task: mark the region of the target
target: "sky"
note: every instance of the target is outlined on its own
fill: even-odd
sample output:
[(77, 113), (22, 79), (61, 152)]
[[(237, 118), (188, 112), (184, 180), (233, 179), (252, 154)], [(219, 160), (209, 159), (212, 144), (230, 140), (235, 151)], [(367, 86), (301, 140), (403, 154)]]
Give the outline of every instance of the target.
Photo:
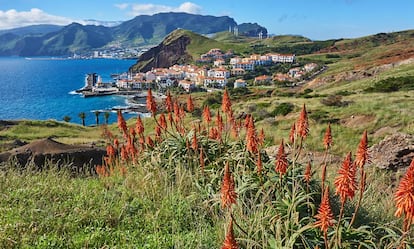
[(162, 12), (184, 12), (196, 14), (219, 16), (227, 15), (233, 18), (238, 24), (246, 22), (257, 23), (267, 28), (269, 34), (280, 35), (288, 34), (301, 35), (314, 40), (321, 40), (343, 38), (354, 38), (384, 32), (389, 32), (414, 29), (414, 0), (255, 0), (251, 1), (243, 0), (197, 0), (187, 1), (165, 0), (153, 1), (149, 0), (139, 1), (117, 0), (0, 0), (0, 29), (6, 29), (37, 24), (54, 24), (65, 25), (75, 22), (88, 24), (87, 20), (114, 21), (126, 21), (138, 15), (151, 15)]

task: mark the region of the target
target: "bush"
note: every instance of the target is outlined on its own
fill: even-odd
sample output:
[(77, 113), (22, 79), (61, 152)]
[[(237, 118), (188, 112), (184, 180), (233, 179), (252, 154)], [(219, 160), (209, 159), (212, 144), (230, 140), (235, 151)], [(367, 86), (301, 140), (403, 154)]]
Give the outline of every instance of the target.
[(401, 91), (414, 90), (414, 76), (406, 76), (404, 77), (394, 77), (385, 79), (377, 82), (371, 87), (365, 89), (364, 91), (369, 93), (372, 92), (390, 92)]
[(334, 106), (341, 107), (346, 106), (351, 102), (346, 101), (342, 101), (342, 96), (338, 95), (331, 95), (326, 98), (322, 99), (320, 102), (325, 105), (328, 106)]
[(294, 105), (290, 103), (280, 103), (271, 113), (271, 115), (275, 116), (280, 115), (284, 116), (288, 114), (293, 111), (294, 107)]

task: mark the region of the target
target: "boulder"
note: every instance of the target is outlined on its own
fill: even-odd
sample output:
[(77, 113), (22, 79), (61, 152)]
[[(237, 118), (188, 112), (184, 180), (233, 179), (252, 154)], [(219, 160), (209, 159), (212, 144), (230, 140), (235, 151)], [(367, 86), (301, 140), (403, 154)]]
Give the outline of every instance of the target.
[(373, 165), (379, 168), (383, 169), (387, 169), (396, 170), (400, 168), (404, 168), (410, 165), (411, 161), (414, 157), (414, 136), (412, 135), (401, 133), (395, 133), (384, 138), (382, 141), (377, 144), (372, 146), (369, 150), (370, 159)]

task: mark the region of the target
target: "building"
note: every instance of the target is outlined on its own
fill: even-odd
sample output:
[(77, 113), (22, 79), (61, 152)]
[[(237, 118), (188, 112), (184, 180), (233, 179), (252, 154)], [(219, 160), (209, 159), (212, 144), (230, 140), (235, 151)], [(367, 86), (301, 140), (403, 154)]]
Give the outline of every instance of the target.
[(260, 75), (262, 76), (255, 77), (254, 82), (254, 84), (266, 84), (271, 82), (272, 80), (273, 79), (269, 76), (265, 75)]
[(245, 80), (241, 79), (237, 79), (234, 83), (234, 88), (245, 88), (246, 86), (247, 85)]
[(196, 87), (195, 83), (190, 80), (186, 79), (185, 80), (181, 80), (179, 81), (178, 86), (183, 88), (186, 92), (190, 92), (194, 90)]

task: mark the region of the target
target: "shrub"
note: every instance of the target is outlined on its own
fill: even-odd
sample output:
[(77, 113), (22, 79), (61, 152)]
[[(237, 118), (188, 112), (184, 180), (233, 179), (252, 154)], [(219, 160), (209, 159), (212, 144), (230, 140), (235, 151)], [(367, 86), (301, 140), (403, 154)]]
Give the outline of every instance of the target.
[(293, 111), (294, 107), (294, 105), (290, 103), (282, 103), (278, 105), (277, 105), (273, 111), (272, 110), (271, 115), (275, 116), (280, 115), (284, 116), (288, 114)]
[(401, 91), (414, 90), (414, 76), (406, 76), (402, 77), (393, 77), (382, 80), (377, 82), (372, 86), (368, 88), (365, 89), (364, 92), (390, 92)]
[(329, 96), (325, 98), (320, 101), (321, 103), (327, 106), (334, 106), (341, 107), (346, 106), (351, 102), (346, 101), (342, 101), (342, 96), (340, 95), (329, 95)]

